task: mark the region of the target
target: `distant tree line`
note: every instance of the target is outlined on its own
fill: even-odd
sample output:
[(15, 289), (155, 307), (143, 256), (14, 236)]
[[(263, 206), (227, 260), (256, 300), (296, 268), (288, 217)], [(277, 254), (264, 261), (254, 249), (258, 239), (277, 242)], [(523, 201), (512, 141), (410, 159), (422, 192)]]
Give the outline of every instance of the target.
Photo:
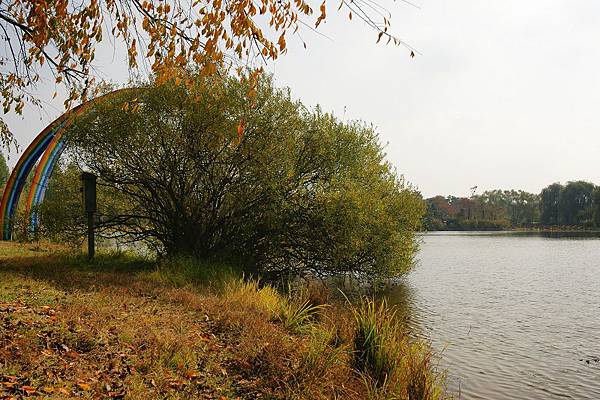
[(497, 230), (515, 228), (569, 227), (580, 228), (593, 228), (600, 227), (600, 186), (584, 181), (570, 181), (565, 184), (553, 183), (542, 190), (540, 194), (529, 193), (521, 190), (493, 190), (469, 197), (437, 196), (427, 199), (427, 212), (423, 222), (426, 230)]

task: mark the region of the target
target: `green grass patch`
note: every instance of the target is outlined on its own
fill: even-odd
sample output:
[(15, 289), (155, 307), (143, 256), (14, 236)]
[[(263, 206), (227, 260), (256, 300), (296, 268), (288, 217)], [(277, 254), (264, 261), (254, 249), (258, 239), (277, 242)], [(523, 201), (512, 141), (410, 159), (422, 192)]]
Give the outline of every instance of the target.
[(155, 268), (149, 275), (150, 279), (160, 283), (180, 287), (192, 286), (207, 287), (219, 290), (223, 290), (229, 282), (236, 280), (243, 276), (241, 269), (236, 268), (227, 263), (216, 261), (198, 260), (190, 258), (164, 259), (155, 264)]
[(0, 271), (0, 302), (6, 303), (17, 302), (23, 302), (33, 306), (43, 306), (65, 300), (66, 296), (64, 291), (59, 290), (45, 282), (21, 276), (15, 273)]

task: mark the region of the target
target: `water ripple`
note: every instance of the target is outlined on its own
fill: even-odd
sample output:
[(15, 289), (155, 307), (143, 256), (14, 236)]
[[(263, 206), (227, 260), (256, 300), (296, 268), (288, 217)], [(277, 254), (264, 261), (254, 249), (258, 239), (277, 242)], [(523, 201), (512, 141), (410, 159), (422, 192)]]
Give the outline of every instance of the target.
[(538, 236), (502, 235), (424, 234), (419, 257), (419, 265), (406, 279), (387, 293), (391, 301), (399, 303), (410, 317), (408, 321), (416, 335), (428, 338), (437, 350), (443, 351), (442, 366), (448, 369), (450, 389), (460, 394), (462, 399), (600, 399), (600, 239), (547, 238)]

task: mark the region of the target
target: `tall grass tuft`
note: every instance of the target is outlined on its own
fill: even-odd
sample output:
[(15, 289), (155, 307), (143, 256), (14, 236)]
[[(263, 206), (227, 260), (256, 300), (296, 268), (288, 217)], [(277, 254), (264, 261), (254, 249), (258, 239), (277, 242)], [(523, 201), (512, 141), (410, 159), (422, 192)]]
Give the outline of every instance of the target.
[(325, 305), (312, 305), (308, 300), (302, 301), (295, 301), (289, 298), (283, 301), (281, 310), (278, 317), (279, 320), (285, 328), (296, 333), (305, 333), (313, 324), (315, 322), (320, 311), (324, 309)]
[(376, 382), (382, 385), (386, 382), (396, 367), (399, 356), (398, 340), (402, 335), (395, 320), (395, 310), (388, 310), (385, 299), (378, 303), (374, 299), (363, 298), (358, 307), (353, 308), (356, 325), (354, 341), (354, 366), (357, 370), (367, 374)]
[(432, 372), (436, 369), (434, 359), (434, 355), (429, 347), (419, 341), (411, 344), (408, 348), (408, 353), (406, 359), (406, 370), (408, 375), (407, 382), (408, 399), (440, 399), (444, 398), (444, 376)]
[(254, 279), (249, 279), (240, 278), (231, 280), (224, 285), (223, 296), (229, 302), (236, 303), (255, 310), (262, 313), (266, 314), (269, 319), (274, 319), (279, 315), (284, 299), (272, 286), (268, 285), (261, 286), (259, 281)]
[(339, 367), (344, 361), (348, 348), (347, 344), (342, 344), (335, 326), (314, 325), (308, 335), (308, 346), (303, 358), (303, 368), (305, 372), (321, 378), (333, 369)]
[(384, 399), (432, 400), (442, 399), (445, 395), (444, 376), (439, 374), (434, 363), (433, 354), (428, 344), (419, 340), (411, 341), (403, 330), (396, 318), (396, 310), (388, 307), (385, 300), (377, 301), (367, 298), (363, 298), (357, 307), (353, 308), (355, 323), (353, 366), (361, 374), (369, 399), (375, 400)]
[(238, 278), (240, 279), (230, 280), (225, 286), (223, 294), (227, 300), (256, 310), (267, 314), (270, 320), (279, 322), (285, 328), (296, 333), (306, 333), (316, 320), (319, 313), (326, 305), (313, 305), (307, 300), (297, 300), (290, 296), (285, 296), (279, 293), (275, 288), (270, 285), (260, 285), (259, 280)]

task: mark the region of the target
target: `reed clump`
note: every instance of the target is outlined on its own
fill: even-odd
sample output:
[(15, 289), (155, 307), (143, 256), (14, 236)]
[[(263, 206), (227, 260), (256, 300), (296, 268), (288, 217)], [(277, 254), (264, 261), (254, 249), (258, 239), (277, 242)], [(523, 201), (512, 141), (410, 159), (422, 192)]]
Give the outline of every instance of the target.
[(445, 397), (444, 376), (438, 373), (434, 355), (428, 344), (421, 340), (411, 340), (397, 318), (395, 309), (388, 306), (385, 300), (377, 301), (371, 298), (362, 298), (357, 306), (353, 306), (353, 313), (355, 321), (355, 331), (353, 343), (354, 349), (352, 364), (357, 371), (361, 374), (369, 399), (400, 399), (437, 400)]
[(238, 303), (264, 313), (273, 321), (279, 323), (286, 329), (295, 333), (305, 333), (315, 322), (319, 314), (325, 307), (325, 305), (312, 305), (309, 300), (301, 298), (295, 298), (291, 296), (286, 296), (280, 293), (272, 285), (261, 285), (259, 280), (239, 278), (232, 280), (225, 285), (223, 296), (230, 302)]

